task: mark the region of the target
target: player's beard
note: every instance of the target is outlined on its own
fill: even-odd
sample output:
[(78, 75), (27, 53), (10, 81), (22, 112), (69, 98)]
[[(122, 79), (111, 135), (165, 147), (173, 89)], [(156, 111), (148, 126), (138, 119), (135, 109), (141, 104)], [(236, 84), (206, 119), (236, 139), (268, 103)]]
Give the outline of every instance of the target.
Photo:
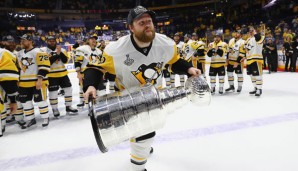
[(54, 51), (56, 49), (56, 45), (48, 45), (48, 48)]
[(10, 44), (12, 45), (7, 45), (5, 48), (11, 52), (12, 52), (16, 49), (16, 45), (14, 44)]
[(138, 32), (134, 32), (136, 38), (140, 41), (146, 43), (152, 42), (155, 37), (155, 32), (154, 28), (149, 30), (151, 31), (149, 32), (153, 33), (151, 35), (147, 35), (146, 33), (146, 29), (147, 30), (149, 29), (148, 28), (144, 29), (144, 31)]

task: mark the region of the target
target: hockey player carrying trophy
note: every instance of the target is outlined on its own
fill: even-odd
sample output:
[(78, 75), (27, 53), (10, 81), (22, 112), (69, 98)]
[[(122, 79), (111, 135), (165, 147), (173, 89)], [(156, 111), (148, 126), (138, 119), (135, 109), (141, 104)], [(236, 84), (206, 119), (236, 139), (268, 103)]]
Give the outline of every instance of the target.
[[(178, 104), (174, 102), (185, 101), (187, 94), (194, 102), (199, 99), (193, 98), (191, 92), (186, 91), (184, 87), (180, 87), (167, 89), (161, 89), (162, 83), (162, 69), (166, 64), (170, 64), (174, 73), (178, 71), (190, 75), (197, 76), (195, 80), (203, 84), (194, 84), (194, 82), (188, 82), (187, 87), (194, 87), (198, 89), (204, 87), (209, 95), (208, 86), (204, 80), (198, 77), (201, 73), (200, 70), (193, 67), (179, 56), (175, 42), (164, 35), (156, 33), (154, 28), (155, 12), (148, 10), (140, 5), (129, 11), (127, 20), (131, 34), (120, 38), (117, 42), (107, 45), (102, 57), (91, 63), (90, 61), (84, 73), (84, 84), (85, 98), (96, 98), (96, 89), (102, 82), (103, 69), (104, 70), (116, 76), (116, 87), (120, 92), (98, 97), (93, 104), (92, 117), (92, 125), (101, 151), (106, 152), (106, 147), (114, 145), (126, 140), (130, 139), (131, 153), (131, 171), (146, 171), (145, 166), (148, 157), (153, 150), (152, 145), (156, 130), (162, 127), (165, 118), (164, 111), (165, 104)], [(192, 94), (200, 94), (205, 92), (196, 92)]]

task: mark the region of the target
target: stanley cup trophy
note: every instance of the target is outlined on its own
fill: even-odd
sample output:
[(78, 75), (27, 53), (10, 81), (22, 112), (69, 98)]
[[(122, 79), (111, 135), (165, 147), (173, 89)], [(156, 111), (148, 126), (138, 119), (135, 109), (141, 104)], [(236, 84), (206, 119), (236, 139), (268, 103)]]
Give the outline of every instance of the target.
[(157, 130), (163, 127), (165, 123), (167, 115), (175, 109), (181, 107), (190, 101), (197, 106), (209, 105), (211, 99), (210, 88), (203, 77), (193, 76), (186, 81), (185, 87), (181, 86), (173, 88), (157, 89), (152, 85), (148, 85), (127, 89), (123, 91), (105, 95), (99, 97), (93, 101), (90, 107), (90, 117), (95, 137), (100, 151), (104, 153), (108, 151), (108, 148), (128, 140), (133, 137), (137, 137)]

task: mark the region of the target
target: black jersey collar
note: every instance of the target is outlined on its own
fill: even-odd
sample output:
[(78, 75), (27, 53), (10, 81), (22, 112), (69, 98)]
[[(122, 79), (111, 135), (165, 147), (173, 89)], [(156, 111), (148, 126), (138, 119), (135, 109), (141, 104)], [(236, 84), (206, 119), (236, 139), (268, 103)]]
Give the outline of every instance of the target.
[(34, 49), (34, 47), (32, 48), (31, 49), (27, 51), (24, 49), (24, 53), (28, 53), (30, 51)]
[(148, 47), (140, 48), (135, 41), (133, 37), (133, 35), (132, 33), (130, 37), (132, 42), (132, 43), (136, 50), (138, 51), (146, 56), (148, 55), (152, 46), (152, 41)]

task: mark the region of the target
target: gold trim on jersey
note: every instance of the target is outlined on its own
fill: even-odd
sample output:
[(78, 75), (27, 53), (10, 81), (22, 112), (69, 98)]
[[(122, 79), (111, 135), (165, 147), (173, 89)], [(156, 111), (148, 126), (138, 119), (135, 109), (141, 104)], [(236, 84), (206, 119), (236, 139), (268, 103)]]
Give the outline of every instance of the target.
[(174, 45), (174, 53), (172, 59), (166, 64), (170, 64), (170, 65), (176, 62), (180, 59), (180, 55), (178, 54), (176, 49), (177, 49), (176, 45)]
[[(221, 41), (216, 44), (215, 42), (212, 42), (212, 48), (215, 48), (216, 46), (223, 51), (223, 55), (221, 56), (219, 56), (217, 53), (216, 56), (212, 56), (211, 58), (211, 62), (210, 66), (214, 68), (218, 68), (226, 65), (226, 58), (225, 58), (227, 50), (226, 47), (227, 49), (227, 44), (223, 44), (225, 43)], [(218, 55), (219, 57), (217, 57)]]
[(255, 43), (261, 44), (264, 40), (265, 38), (265, 36), (261, 36), (261, 39)]
[(146, 160), (146, 158), (142, 158), (135, 156), (131, 154), (131, 156), (133, 159), (141, 161)]
[(52, 68), (51, 69), (48, 75), (48, 77), (50, 77), (57, 78), (66, 76), (68, 73), (68, 72), (65, 67), (64, 65), (62, 66), (60, 66)]
[[(33, 80), (20, 80), (19, 83), (19, 87), (26, 87), (24, 88), (32, 87), (36, 86), (36, 83), (37, 79)], [(48, 85), (48, 80), (44, 80), (43, 79), (42, 84)]]
[(11, 54), (7, 51), (3, 49), (0, 50), (2, 50), (0, 58), (0, 81), (11, 81), (13, 80), (18, 81), (19, 79), (18, 69), (17, 68), (13, 60), (13, 55)]
[(102, 68), (111, 74), (115, 75), (116, 74), (114, 64), (113, 57), (109, 55), (104, 52), (103, 54), (103, 58), (105, 58), (105, 62), (104, 63), (94, 64), (90, 64), (90, 62), (87, 64), (90, 65), (86, 68), (92, 68), (93, 65), (95, 69), (100, 69)]

